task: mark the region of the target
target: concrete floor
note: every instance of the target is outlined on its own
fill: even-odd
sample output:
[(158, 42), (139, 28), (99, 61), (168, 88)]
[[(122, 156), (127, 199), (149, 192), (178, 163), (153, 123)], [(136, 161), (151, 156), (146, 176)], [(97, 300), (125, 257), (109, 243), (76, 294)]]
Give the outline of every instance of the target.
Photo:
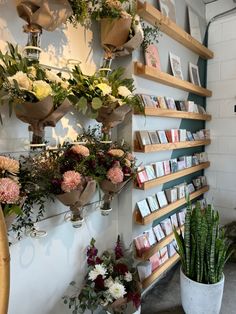
[[(179, 265), (173, 271), (169, 272), (165, 278), (164, 278), (150, 290), (145, 294), (142, 300), (142, 309), (141, 314), (185, 314), (181, 306), (180, 292), (179, 281)], [(221, 314), (236, 314), (236, 263), (228, 263), (225, 268), (224, 274), (226, 278), (225, 285)]]

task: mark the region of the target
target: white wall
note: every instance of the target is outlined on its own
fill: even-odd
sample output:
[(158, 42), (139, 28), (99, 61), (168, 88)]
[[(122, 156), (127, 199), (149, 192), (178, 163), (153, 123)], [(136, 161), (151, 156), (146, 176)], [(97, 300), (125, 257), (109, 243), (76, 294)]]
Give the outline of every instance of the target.
[[(213, 201), (216, 207), (220, 212), (223, 224), (236, 219), (236, 149), (236, 115), (234, 112), (234, 107), (236, 103), (236, 35), (235, 31), (236, 23), (236, 12), (233, 15), (223, 18), (212, 23), (209, 30), (209, 48), (213, 50), (215, 54), (215, 58), (208, 63), (208, 86), (213, 92), (213, 97), (207, 100), (207, 105), (208, 111), (213, 115), (213, 120), (207, 123), (207, 128), (210, 128), (212, 137), (212, 143), (207, 149), (211, 163), (210, 169), (206, 172), (211, 188), (208, 194), (209, 201)], [(207, 6), (207, 15), (215, 15), (227, 9), (232, 3), (232, 1), (219, 1), (214, 5)]]
[[(48, 237), (38, 239), (25, 238), (11, 247), (11, 290), (9, 314), (60, 314), (71, 313), (63, 303), (61, 299), (65, 293), (70, 282), (75, 279), (80, 285), (84, 277), (86, 269), (86, 248), (92, 237), (97, 238), (97, 246), (101, 251), (113, 247), (117, 234), (117, 208), (115, 200), (113, 213), (108, 217), (102, 217), (99, 211), (94, 208), (89, 208), (84, 226), (80, 229), (72, 229), (71, 224), (63, 222), (63, 215), (49, 219), (39, 224), (39, 228), (48, 231)], [(80, 59), (82, 68), (88, 72), (94, 71), (95, 67), (100, 65), (102, 53), (99, 42), (99, 32), (94, 28), (94, 33), (85, 31), (79, 26), (77, 30), (70, 26), (57, 29), (54, 33), (43, 32), (42, 41), (43, 52), (40, 61), (45, 64), (60, 66), (65, 66), (67, 58)], [(22, 31), (23, 21), (17, 16), (13, 0), (9, 1), (0, 1), (0, 49), (4, 49), (7, 41), (24, 46), (28, 37)], [(27, 125), (13, 117), (9, 120), (6, 106), (2, 110), (4, 118), (4, 125), (0, 127), (0, 153), (27, 150), (29, 141)], [(74, 112), (68, 114), (60, 121), (55, 129), (47, 128), (46, 138), (58, 142), (68, 137), (72, 139), (81, 131), (81, 126), (87, 126), (95, 122), (85, 119)], [(67, 209), (58, 202), (46, 205), (46, 217), (62, 212)]]

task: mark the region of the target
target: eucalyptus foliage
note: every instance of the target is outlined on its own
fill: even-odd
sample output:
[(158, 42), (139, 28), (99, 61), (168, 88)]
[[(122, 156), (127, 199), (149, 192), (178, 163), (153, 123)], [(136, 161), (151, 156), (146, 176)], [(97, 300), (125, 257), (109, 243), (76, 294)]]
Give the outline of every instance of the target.
[(188, 203), (187, 212), (186, 217), (184, 235), (174, 230), (175, 236), (178, 246), (177, 252), (180, 256), (182, 265), (182, 270), (187, 277), (200, 283), (209, 284), (214, 284), (218, 282), (222, 279), (224, 266), (231, 254), (228, 241), (225, 236), (224, 230), (220, 228), (219, 219), (219, 213), (213, 209), (211, 205), (208, 205), (207, 208), (202, 210), (199, 201), (193, 209), (189, 201)]

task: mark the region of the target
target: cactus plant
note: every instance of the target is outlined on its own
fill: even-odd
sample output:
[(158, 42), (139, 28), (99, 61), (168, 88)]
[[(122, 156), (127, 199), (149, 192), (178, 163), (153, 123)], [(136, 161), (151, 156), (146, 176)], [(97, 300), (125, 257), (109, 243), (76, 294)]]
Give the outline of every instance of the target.
[(210, 284), (214, 284), (218, 282), (222, 279), (223, 271), (224, 266), (231, 254), (229, 244), (225, 236), (224, 230), (220, 228), (219, 219), (219, 213), (213, 209), (211, 205), (208, 205), (206, 209), (201, 209), (199, 201), (193, 209), (188, 199), (184, 236), (182, 233), (178, 234), (177, 230), (174, 230), (175, 236), (178, 246), (177, 251), (180, 256), (182, 266), (182, 270), (187, 277), (200, 283)]

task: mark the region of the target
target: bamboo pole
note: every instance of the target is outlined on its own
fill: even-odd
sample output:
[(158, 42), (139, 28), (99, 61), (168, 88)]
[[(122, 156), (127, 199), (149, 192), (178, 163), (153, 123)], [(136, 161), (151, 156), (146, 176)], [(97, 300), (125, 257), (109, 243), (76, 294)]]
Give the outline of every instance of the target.
[(10, 285), (10, 257), (7, 232), (4, 216), (3, 213), (1, 206), (0, 207), (0, 314), (7, 314), (8, 310), (9, 299)]

